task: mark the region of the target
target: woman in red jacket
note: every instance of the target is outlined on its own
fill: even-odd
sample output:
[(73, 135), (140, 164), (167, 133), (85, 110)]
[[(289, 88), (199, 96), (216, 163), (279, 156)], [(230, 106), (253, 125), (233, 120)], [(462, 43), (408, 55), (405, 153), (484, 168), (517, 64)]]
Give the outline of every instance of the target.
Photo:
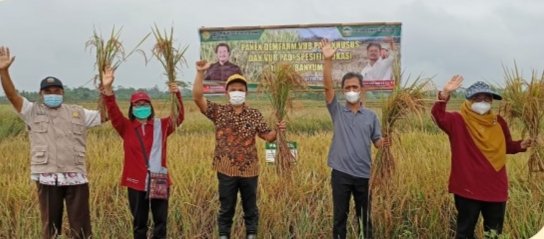
[[(171, 93), (176, 95), (179, 103), (179, 117), (154, 118), (154, 111), (149, 95), (141, 90), (132, 94), (127, 118), (123, 116), (116, 102), (112, 87), (114, 76), (113, 70), (108, 69), (104, 72), (103, 87), (103, 98), (111, 121), (114, 128), (123, 139), (124, 155), (125, 153), (121, 185), (128, 187), (128, 197), (130, 210), (133, 217), (133, 230), (135, 239), (147, 239), (147, 223), (150, 206), (153, 217), (154, 225), (152, 238), (166, 238), (168, 199), (158, 199), (149, 197), (149, 193), (155, 191), (150, 180), (150, 175), (160, 173), (167, 176), (166, 159), (166, 144), (167, 138), (184, 119), (184, 110), (181, 95), (176, 84), (170, 84), (169, 89)], [(163, 178), (164, 182), (165, 196), (168, 196), (168, 188), (172, 181), (168, 178)]]
[(502, 233), (506, 204), (508, 196), (508, 181), (505, 166), (506, 154), (513, 154), (526, 151), (531, 145), (532, 140), (513, 141), (508, 126), (503, 118), (490, 110), (493, 99), (501, 101), (502, 97), (493, 91), (490, 86), (483, 82), (477, 82), (468, 88), (465, 96), (467, 100), (462, 104), (460, 112), (446, 112), (446, 105), (449, 99), (450, 93), (459, 88), (463, 80), (463, 76), (455, 75), (439, 93), (438, 98), (432, 109), (432, 115), (435, 122), (449, 137), (451, 152), (451, 171), (449, 181), (449, 192), (453, 193), (456, 208), (458, 212), (456, 231), (456, 238), (474, 238), (474, 231), (480, 212), (483, 217), (484, 231), (489, 232), (493, 231), (498, 234)]

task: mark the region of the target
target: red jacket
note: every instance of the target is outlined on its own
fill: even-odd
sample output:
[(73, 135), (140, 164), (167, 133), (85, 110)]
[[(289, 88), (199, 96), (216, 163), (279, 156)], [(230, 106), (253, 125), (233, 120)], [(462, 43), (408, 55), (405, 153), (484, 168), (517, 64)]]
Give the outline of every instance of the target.
[[(505, 166), (497, 172), (477, 147), (470, 134), (460, 113), (456, 112), (446, 112), (446, 107), (447, 101), (437, 101), (433, 106), (431, 113), (435, 122), (449, 137), (451, 152), (451, 169), (449, 181), (449, 192), (466, 198), (483, 201), (492, 202), (503, 202), (507, 201), (508, 195), (508, 181)], [(526, 151), (520, 147), (521, 141), (513, 141), (506, 122), (501, 116), (497, 116), (497, 120), (502, 128), (506, 142), (506, 150), (507, 154), (513, 154)]]
[[(143, 155), (140, 143), (136, 134), (135, 129), (140, 130), (148, 157), (150, 153), (153, 142), (153, 129), (154, 119), (150, 120), (144, 124), (141, 123), (137, 120), (131, 120), (123, 116), (116, 102), (114, 95), (110, 96), (102, 95), (112, 124), (112, 125), (118, 133), (123, 139), (124, 155), (124, 161), (121, 185), (137, 190), (145, 191), (145, 182), (147, 171), (147, 167)], [(170, 117), (161, 118), (163, 135), (162, 146), (162, 166), (166, 168), (166, 139), (175, 129), (172, 125), (172, 121)], [(184, 110), (180, 93), (175, 94), (180, 104), (179, 111), (180, 113), (175, 127), (180, 125), (184, 119)], [(169, 184), (171, 184), (171, 180), (169, 177)]]

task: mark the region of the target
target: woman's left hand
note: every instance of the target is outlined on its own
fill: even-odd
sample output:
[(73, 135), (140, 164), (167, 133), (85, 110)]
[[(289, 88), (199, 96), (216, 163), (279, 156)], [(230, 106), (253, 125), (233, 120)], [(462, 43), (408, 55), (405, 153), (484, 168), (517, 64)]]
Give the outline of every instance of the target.
[(520, 145), (522, 149), (526, 149), (532, 146), (533, 140), (529, 138), (524, 140), (523, 140)]

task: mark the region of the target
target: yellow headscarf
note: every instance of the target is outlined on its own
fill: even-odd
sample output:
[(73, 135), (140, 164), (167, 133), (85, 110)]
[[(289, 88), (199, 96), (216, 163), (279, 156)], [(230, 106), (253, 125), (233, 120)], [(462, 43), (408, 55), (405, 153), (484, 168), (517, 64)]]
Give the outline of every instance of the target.
[(471, 102), (467, 100), (462, 104), (460, 112), (464, 120), (468, 130), (473, 140), (477, 147), (482, 153), (494, 168), (497, 172), (504, 167), (506, 159), (506, 143), (501, 125), (497, 121), (497, 115), (490, 111), (488, 114), (481, 115), (471, 110)]

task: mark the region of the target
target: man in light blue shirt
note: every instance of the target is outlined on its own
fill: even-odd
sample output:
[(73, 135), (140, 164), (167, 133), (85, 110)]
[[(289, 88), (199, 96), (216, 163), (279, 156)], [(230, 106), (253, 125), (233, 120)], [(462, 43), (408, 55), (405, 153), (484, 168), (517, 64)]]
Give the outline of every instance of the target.
[(374, 112), (364, 108), (360, 97), (362, 89), (363, 76), (358, 73), (348, 72), (343, 76), (341, 85), (346, 101), (345, 106), (338, 102), (335, 95), (332, 78), (332, 59), (336, 51), (327, 40), (322, 40), (321, 46), (324, 57), (323, 71), (325, 96), (328, 110), (331, 116), (334, 127), (334, 134), (328, 157), (328, 164), (332, 169), (331, 183), (332, 187), (334, 212), (333, 239), (346, 239), (346, 225), (351, 195), (354, 197), (356, 214), (359, 221), (362, 216), (362, 230), (358, 233), (364, 233), (364, 238), (372, 238), (372, 230), (370, 216), (370, 208), (369, 181), (371, 170), (371, 144), (378, 148), (382, 147), (387, 140), (382, 140), (379, 120)]

